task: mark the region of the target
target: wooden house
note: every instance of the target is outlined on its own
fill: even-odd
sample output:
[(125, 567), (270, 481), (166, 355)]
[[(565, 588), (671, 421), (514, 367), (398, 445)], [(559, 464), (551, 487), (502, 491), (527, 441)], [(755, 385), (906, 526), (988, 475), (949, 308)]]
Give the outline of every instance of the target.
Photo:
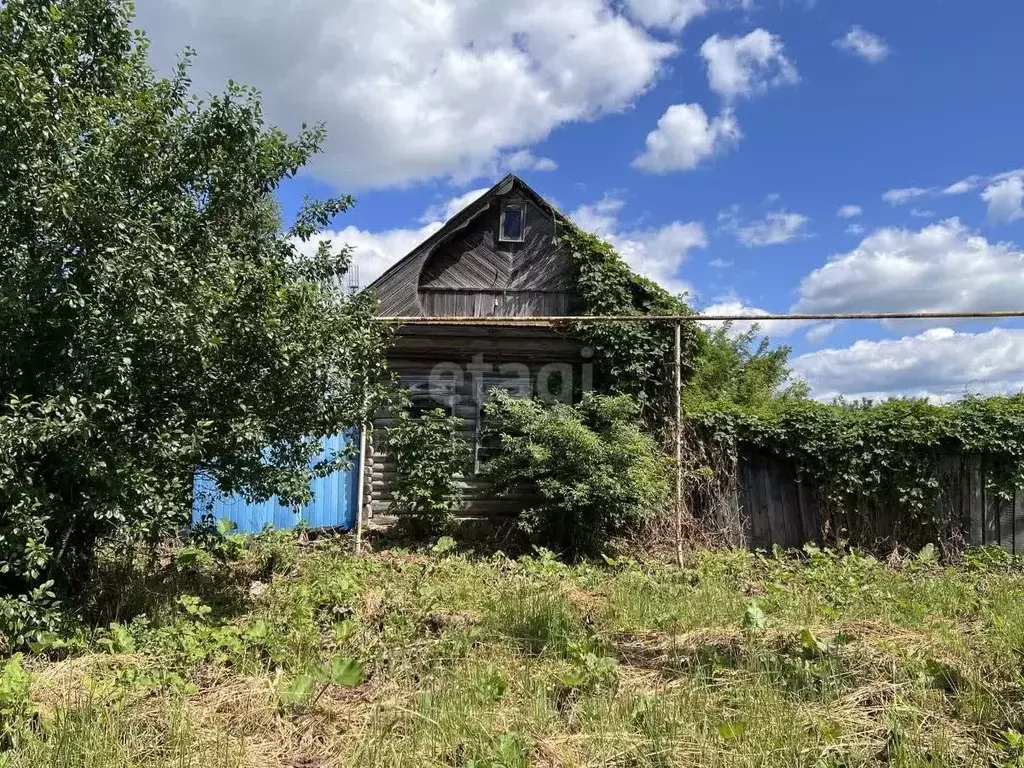
[[(558, 246), (558, 228), (566, 219), (517, 176), (509, 175), (459, 213), (367, 288), (377, 294), (382, 317), (493, 317), (566, 316), (577, 310), (576, 276), (571, 255)], [(401, 326), (388, 362), (410, 393), (414, 412), (441, 408), (465, 420), (464, 437), (472, 448), (474, 470), (478, 470), (486, 449), (481, 443), (482, 409), (490, 390), (500, 387), (522, 395), (546, 394), (565, 399), (588, 378), (588, 350), (562, 333), (546, 325), (464, 325), (452, 324)], [(397, 469), (380, 447), (370, 443), (364, 464), (366, 517), (388, 518), (391, 485)], [(465, 478), (466, 502), (462, 514), (468, 517), (516, 514), (522, 506), (515, 500), (496, 500), (474, 472)], [(377, 434), (390, 423), (389, 414), (381, 414), (373, 423)]]

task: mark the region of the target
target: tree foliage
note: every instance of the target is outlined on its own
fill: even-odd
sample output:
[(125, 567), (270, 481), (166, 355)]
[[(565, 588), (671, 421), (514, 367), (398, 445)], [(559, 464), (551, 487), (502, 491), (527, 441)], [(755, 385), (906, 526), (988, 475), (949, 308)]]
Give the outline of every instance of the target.
[(322, 245), (314, 258), (300, 258), (295, 242), (309, 239), (353, 201), (343, 198), (307, 205), (289, 233), (280, 232), (273, 196), (282, 181), (294, 176), (321, 144), (322, 129), (305, 129), (294, 139), (265, 125), (256, 93), (232, 84), (225, 93), (200, 100), (190, 96), (187, 55), (170, 79), (157, 78), (148, 65), (146, 41), (131, 31), (132, 6), (124, 0), (9, 0), (0, 6), (0, 398), (0, 548), (4, 559), (0, 588), (25, 592), (48, 574), (66, 586), (88, 564), (97, 542), (129, 530), (153, 538), (188, 521), (194, 470), (214, 474), (224, 490), (300, 501), (308, 492), (309, 475), (330, 473), (345, 457), (324, 461), (309, 470), (323, 437), (360, 422), (383, 398), (385, 334), (374, 322), (370, 298), (345, 296), (338, 280), (350, 263), (349, 253)]
[(397, 474), (391, 490), (392, 494), (391, 510), (410, 522), (423, 533), (433, 534), (442, 533), (451, 527), (462, 501), (461, 478), (468, 469), (470, 454), (469, 446), (459, 435), (465, 422), (461, 419), (447, 414), (444, 410), (436, 409), (416, 418), (412, 417), (408, 409), (398, 410), (396, 419), (383, 433), (383, 446), (396, 464)]
[(538, 544), (561, 551), (570, 558), (597, 555), (611, 536), (629, 531), (664, 508), (669, 492), (667, 464), (656, 442), (641, 429), (636, 402), (626, 394), (614, 397), (586, 394), (579, 405), (552, 404), (533, 399), (518, 399), (496, 390), (486, 408), (488, 434), (501, 444), (496, 456), (484, 466), (484, 472), (499, 493), (519, 495), (528, 487), (537, 493), (538, 501), (522, 513), (521, 524)]
[(762, 408), (779, 399), (805, 398), (809, 392), (805, 382), (793, 379), (788, 363), (791, 348), (783, 345), (773, 346), (769, 338), (761, 335), (756, 324), (743, 333), (737, 333), (729, 323), (707, 332), (684, 391), (684, 405), (687, 411), (697, 409), (710, 402), (728, 403), (745, 407)]

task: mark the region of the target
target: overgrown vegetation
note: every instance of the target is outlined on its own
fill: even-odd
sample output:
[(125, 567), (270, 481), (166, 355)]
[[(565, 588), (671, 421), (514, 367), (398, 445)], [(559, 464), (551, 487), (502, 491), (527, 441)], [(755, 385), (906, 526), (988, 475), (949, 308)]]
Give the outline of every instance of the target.
[(383, 397), (385, 331), (372, 321), (372, 301), (337, 289), (351, 256), (324, 243), (312, 257), (300, 257), (296, 241), (308, 241), (353, 200), (343, 198), (308, 204), (288, 231), (281, 232), (273, 194), (282, 181), (295, 175), (320, 145), (324, 132), (306, 128), (294, 140), (265, 125), (256, 93), (234, 85), (202, 101), (191, 97), (187, 57), (170, 79), (157, 78), (147, 64), (145, 40), (132, 33), (132, 5), (126, 0), (9, 1), (0, 4), (0, 484), (0, 584), (3, 631), (15, 638), (50, 628), (50, 602), (87, 578), (100, 543), (138, 538), (153, 545), (188, 522), (195, 468), (215, 476), (221, 488), (261, 499), (305, 500), (311, 475), (329, 474), (347, 461), (344, 455), (317, 462), (321, 438), (363, 421)]
[[(798, 556), (761, 556), (742, 551), (695, 554), (685, 569), (620, 556), (601, 564), (564, 565), (546, 553), (519, 559), (454, 555), (442, 542), (430, 555), (395, 552), (358, 558), (347, 555), (345, 540), (324, 540), (305, 547), (283, 534), (268, 534), (246, 543), (235, 562), (189, 566), (196, 591), (183, 598), (176, 550), (165, 552), (162, 589), (149, 588), (146, 614), (123, 613), (105, 630), (83, 632), (70, 646), (43, 642), (35, 653), (7, 662), (0, 678), (0, 721), (7, 744), (6, 764), (23, 768), (93, 765), (115, 768), (194, 765), (209, 768), (288, 766), (702, 766), (995, 766), (1019, 766), (1024, 728), (1024, 685), (1019, 674), (1024, 608), (1019, 598), (1024, 582), (1020, 565), (998, 550), (969, 551), (956, 565), (940, 566), (931, 551), (884, 563), (864, 555), (809, 549)], [(133, 590), (139, 582), (119, 580), (109, 588)], [(134, 605), (131, 594), (114, 601)]]
[(465, 421), (438, 409), (413, 417), (407, 408), (398, 408), (394, 421), (383, 432), (382, 445), (396, 464), (396, 475), (391, 488), (391, 512), (400, 516), (420, 534), (438, 534), (450, 532), (463, 499), (461, 479), (470, 468), (470, 448), (461, 435)]
[[(1016, 489), (1024, 487), (1024, 395), (1010, 397), (967, 398), (952, 404), (936, 405), (920, 400), (896, 400), (880, 403), (840, 403), (828, 405), (806, 400), (777, 400), (756, 411), (714, 402), (692, 410), (689, 417), (708, 462), (725, 477), (744, 450), (760, 450), (792, 460), (802, 475), (817, 486), (826, 511), (839, 518), (845, 513), (855, 516), (864, 500), (875, 500), (894, 509), (899, 525), (897, 540), (907, 543), (921, 542), (922, 537), (934, 537), (943, 542), (961, 531), (960, 498), (963, 483), (954, 486), (955, 499), (944, 497), (951, 491), (942, 484), (948, 458), (975, 457), (984, 465), (989, 499), (1012, 499)], [(833, 530), (837, 536), (849, 535), (847, 530)]]
[[(743, 406), (761, 406), (779, 396), (803, 397), (807, 387), (792, 379), (788, 363), (789, 347), (773, 346), (754, 329), (737, 335), (728, 325), (710, 332), (693, 321), (682, 325), (682, 372), (687, 400), (693, 403), (723, 401)], [(604, 394), (628, 394), (636, 399), (648, 424), (653, 430), (661, 430), (674, 416), (674, 323), (578, 323), (570, 333), (594, 350), (595, 390)], [(632, 272), (610, 244), (566, 222), (559, 231), (560, 244), (572, 255), (577, 271), (582, 314), (600, 316), (687, 316), (695, 313), (682, 296), (674, 296), (655, 283)]]
[(519, 523), (536, 542), (574, 559), (584, 556), (597, 556), (612, 536), (632, 531), (663, 510), (668, 496), (669, 466), (656, 442), (640, 428), (637, 403), (627, 395), (611, 397), (586, 394), (577, 406), (520, 399), (496, 391), (486, 407), (486, 422), (489, 435), (498, 444), (496, 455), (484, 468), (484, 475), (492, 482), (497, 493), (521, 494), (527, 488), (539, 497), (521, 513)]

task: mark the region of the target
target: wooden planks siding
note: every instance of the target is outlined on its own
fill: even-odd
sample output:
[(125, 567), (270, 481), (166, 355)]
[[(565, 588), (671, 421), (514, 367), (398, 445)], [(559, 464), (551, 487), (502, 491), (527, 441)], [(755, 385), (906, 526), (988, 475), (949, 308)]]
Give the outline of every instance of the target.
[(574, 303), (573, 294), (565, 292), (536, 291), (466, 290), (420, 289), (420, 302), (425, 315), (439, 317), (448, 316), (509, 317), (571, 315)]
[[(446, 315), (501, 316), (549, 315), (568, 314), (572, 309), (577, 273), (570, 255), (557, 245), (559, 216), (518, 179), (504, 181), (468, 207), (386, 273), (371, 286), (380, 303), (380, 314), (391, 316), (442, 316)], [(510, 202), (524, 205), (526, 214), (523, 242), (500, 242), (499, 231), (503, 205)]]
[[(383, 412), (375, 417), (372, 428), (376, 437), (368, 451), (367, 491), (369, 496), (368, 510), (371, 517), (387, 516), (391, 514), (392, 489), (397, 475), (397, 466), (382, 446), (380, 437), (393, 421), (391, 413)], [(466, 501), (457, 514), (463, 517), (505, 517), (518, 515), (532, 498), (527, 490), (511, 498), (496, 498), (486, 481), (469, 471), (460, 480)], [(464, 420), (460, 436), (473, 450), (476, 446), (480, 423), (480, 397), (486, 394), (486, 388), (493, 385), (502, 378), (500, 373), (492, 373), (483, 378), (482, 392), (477, 391), (477, 382), (469, 375), (461, 382), (452, 382), (450, 391), (454, 397), (453, 414)], [(393, 360), (390, 367), (399, 375), (403, 386), (416, 389), (425, 380), (424, 371), (428, 370), (421, 360)], [(527, 366), (531, 383), (535, 383), (543, 365), (535, 360), (532, 364)], [(519, 381), (517, 376), (509, 374), (508, 384), (513, 387)]]

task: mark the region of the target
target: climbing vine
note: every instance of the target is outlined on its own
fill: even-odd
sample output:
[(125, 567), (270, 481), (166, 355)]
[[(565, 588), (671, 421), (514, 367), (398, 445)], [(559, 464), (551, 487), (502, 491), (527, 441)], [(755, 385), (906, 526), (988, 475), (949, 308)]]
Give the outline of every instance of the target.
[[(791, 383), (788, 363), (789, 347), (771, 345), (753, 328), (745, 333), (735, 333), (728, 325), (711, 332), (694, 321), (682, 325), (682, 376), (686, 401), (701, 402), (713, 399), (749, 405), (766, 402), (781, 394), (800, 395), (805, 391)], [(662, 427), (674, 414), (674, 323), (623, 323), (578, 323), (568, 332), (594, 350), (595, 390), (605, 394), (630, 394), (639, 402), (644, 419), (654, 428)], [(610, 244), (564, 221), (559, 232), (560, 245), (571, 255), (576, 268), (580, 305), (579, 314), (591, 316), (688, 316), (696, 314), (681, 296), (674, 296), (653, 281), (636, 275)]]
[(902, 527), (923, 526), (939, 533), (960, 521), (950, 520), (941, 500), (943, 474), (951, 457), (978, 457), (984, 461), (987, 492), (1001, 499), (1012, 498), (1015, 489), (1024, 488), (1024, 394), (1010, 397), (969, 397), (954, 404), (938, 405), (922, 400), (895, 400), (879, 403), (840, 403), (827, 405), (804, 399), (782, 399), (758, 411), (719, 403), (694, 408), (687, 416), (709, 464), (721, 467), (733, 464), (744, 451), (757, 450), (792, 460), (802, 477), (814, 480), (824, 507), (834, 510), (855, 510), (864, 499), (875, 499), (892, 506)]
[[(662, 423), (671, 411), (674, 376), (674, 324), (667, 323), (577, 323), (569, 332), (594, 351), (595, 390), (610, 394), (628, 394), (636, 398), (645, 417), (652, 424)], [(560, 231), (560, 243), (571, 255), (578, 274), (580, 314), (590, 316), (688, 315), (695, 313), (682, 299), (672, 295), (654, 282), (634, 274), (610, 244), (567, 223)], [(691, 378), (706, 335), (692, 322), (683, 325), (683, 379)]]
[[(758, 453), (791, 461), (802, 479), (812, 481), (824, 516), (833, 518), (833, 533), (856, 526), (872, 509), (892, 512), (897, 522), (896, 536), (905, 544), (929, 535), (943, 536), (960, 528), (961, 490), (951, 478), (969, 465), (957, 461), (961, 456), (983, 464), (987, 498), (1006, 500), (1024, 486), (1024, 396), (967, 399), (942, 406), (918, 400), (824, 404), (807, 399), (807, 386), (790, 378), (787, 347), (771, 346), (755, 331), (737, 333), (729, 327), (709, 331), (695, 321), (683, 324), (683, 402), (686, 415), (686, 483), (718, 504), (726, 504), (741, 456)], [(672, 423), (674, 342), (673, 323), (579, 323), (569, 332), (594, 350), (595, 390), (603, 393), (632, 395), (639, 402), (648, 425), (656, 429)], [(597, 316), (694, 315), (683, 297), (675, 297), (656, 284), (633, 273), (611, 245), (565, 221), (559, 240), (571, 255), (578, 272), (580, 314)]]

